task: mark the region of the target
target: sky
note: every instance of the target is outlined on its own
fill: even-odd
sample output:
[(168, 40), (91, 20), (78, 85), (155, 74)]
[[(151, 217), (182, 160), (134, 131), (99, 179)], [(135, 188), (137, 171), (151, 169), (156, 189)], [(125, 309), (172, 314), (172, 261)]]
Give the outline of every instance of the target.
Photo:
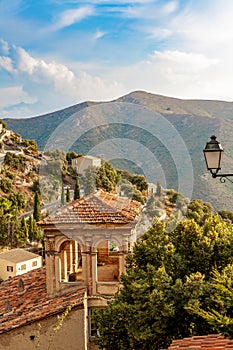
[(213, 99), (233, 101), (233, 0), (117, 0), (113, 1), (103, 0), (39, 0), (0, 0), (0, 118), (15, 118), (30, 117), (54, 111), (85, 101), (110, 101), (133, 91), (140, 90), (173, 97), (192, 99)]

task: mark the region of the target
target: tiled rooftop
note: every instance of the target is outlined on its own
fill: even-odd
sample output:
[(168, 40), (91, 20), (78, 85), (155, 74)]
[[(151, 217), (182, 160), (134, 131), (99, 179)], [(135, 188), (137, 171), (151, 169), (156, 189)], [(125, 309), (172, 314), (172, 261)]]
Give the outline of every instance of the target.
[(178, 349), (187, 350), (199, 350), (203, 349), (208, 350), (220, 350), (224, 349), (231, 350), (233, 349), (233, 341), (228, 338), (224, 338), (224, 336), (219, 334), (210, 334), (212, 335), (200, 336), (196, 336), (189, 338), (185, 338), (181, 340), (174, 340), (168, 349), (169, 350), (180, 350)]
[(35, 321), (63, 312), (70, 304), (83, 305), (83, 298), (85, 294), (85, 289), (70, 292), (63, 295), (48, 299), (46, 293), (46, 281), (45, 268), (39, 268), (19, 276), (14, 277), (5, 281), (0, 284), (0, 334)]
[(23, 249), (17, 248), (16, 249), (12, 249), (8, 251), (2, 252), (0, 254), (0, 259), (3, 259), (12, 262), (17, 263), (26, 261), (38, 258), (38, 255), (27, 251)]
[(38, 223), (41, 224), (58, 224), (79, 223), (98, 224), (105, 223), (126, 224), (134, 221), (141, 211), (141, 203), (131, 200), (127, 197), (123, 197), (100, 190), (95, 193), (72, 202), (63, 207), (53, 215), (49, 216)]

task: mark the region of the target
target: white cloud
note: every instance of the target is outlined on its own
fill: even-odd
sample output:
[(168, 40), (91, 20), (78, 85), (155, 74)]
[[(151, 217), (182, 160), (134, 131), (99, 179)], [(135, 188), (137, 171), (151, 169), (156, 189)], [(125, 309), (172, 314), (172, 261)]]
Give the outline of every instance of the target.
[(28, 74), (32, 80), (38, 82), (43, 83), (44, 79), (49, 79), (54, 82), (54, 87), (59, 86), (59, 81), (64, 81), (69, 82), (73, 80), (74, 76), (73, 72), (68, 69), (65, 65), (59, 64), (55, 62), (46, 62), (45, 60), (37, 59), (28, 54), (24, 49), (15, 47), (15, 49), (18, 55), (17, 60), (17, 67), (18, 71)]
[[(11, 49), (14, 58), (4, 57), (5, 61), (0, 63), (2, 63), (2, 68), (11, 73), (12, 71), (11, 67), (14, 66), (14, 79), (23, 82), (23, 87), (13, 87), (1, 90), (0, 95), (1, 102), (0, 107), (5, 108), (5, 112), (1, 114), (7, 115), (7, 107), (14, 106), (21, 103), (31, 104), (37, 102), (36, 109), (40, 105), (41, 113), (60, 108), (76, 103), (87, 100), (108, 100), (120, 96), (124, 91), (122, 85), (113, 80), (102, 78), (96, 75), (89, 74), (83, 70), (75, 73), (65, 65), (52, 61), (48, 61), (36, 58), (32, 56), (22, 48), (14, 46)], [(30, 115), (29, 110), (29, 105), (25, 111), (25, 106), (19, 108), (21, 112)], [(31, 115), (35, 114), (32, 108)]]
[(202, 70), (206, 69), (212, 65), (215, 65), (219, 62), (213, 58), (208, 58), (202, 54), (195, 53), (189, 52), (189, 53), (176, 50), (175, 51), (167, 50), (162, 52), (160, 51), (155, 51), (153, 56), (151, 55), (152, 62), (162, 62), (164, 65), (172, 67), (174, 71), (181, 72), (185, 73), (186, 71), (199, 72)]
[(94, 40), (95, 40), (102, 38), (105, 34), (106, 36), (106, 32), (99, 30), (98, 29), (94, 35)]
[(177, 10), (179, 6), (178, 1), (170, 1), (166, 3), (162, 6), (162, 11), (165, 15), (169, 15), (173, 13)]
[(172, 31), (166, 28), (154, 27), (156, 28), (150, 28), (147, 30), (149, 33), (149, 37), (152, 38), (160, 40), (163, 40), (171, 36), (172, 35)]
[(20, 103), (24, 103), (31, 104), (37, 101), (31, 97), (24, 91), (22, 86), (13, 86), (15, 87), (1, 88), (0, 89), (0, 108), (3, 108), (15, 105)]
[(1, 68), (9, 72), (13, 72), (14, 70), (11, 58), (4, 56), (0, 56), (0, 68)]
[(5, 41), (6, 40), (0, 39), (0, 53), (4, 55), (8, 55), (9, 51), (9, 47), (8, 43)]
[(57, 30), (70, 26), (82, 20), (87, 17), (92, 16), (94, 13), (94, 8), (91, 6), (85, 6), (74, 9), (71, 9), (67, 10), (60, 14), (60, 15), (57, 21), (52, 27), (52, 29)]
[(122, 13), (125, 16), (123, 17), (147, 20), (151, 19), (155, 19), (160, 21), (166, 17), (170, 16), (177, 10), (179, 6), (178, 2), (174, 0), (175, 1), (170, 1), (164, 4), (152, 2), (152, 3), (147, 2), (135, 3), (130, 4), (130, 2), (128, 7), (121, 7), (121, 8), (117, 10)]

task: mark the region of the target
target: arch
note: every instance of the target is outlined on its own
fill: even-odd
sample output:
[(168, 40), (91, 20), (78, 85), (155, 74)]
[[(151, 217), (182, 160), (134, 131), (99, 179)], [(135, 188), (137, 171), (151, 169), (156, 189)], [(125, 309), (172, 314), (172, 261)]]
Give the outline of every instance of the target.
[(102, 236), (103, 237), (99, 237), (94, 240), (92, 244), (93, 248), (97, 249), (99, 244), (102, 242), (100, 241), (107, 240), (115, 240), (120, 248), (121, 244), (122, 246), (122, 239), (119, 238), (119, 235), (116, 236), (111, 234), (106, 237)]
[(59, 267), (60, 281), (65, 282), (71, 282), (82, 281), (82, 246), (76, 241), (71, 240), (67, 239), (63, 240), (62, 239), (61, 242), (59, 249), (59, 262), (60, 260)]
[[(67, 241), (71, 241), (73, 240), (68, 237), (64, 236), (61, 237), (57, 237), (55, 243), (55, 249), (58, 253), (60, 250), (60, 246), (61, 246), (63, 242)], [(82, 248), (82, 252), (83, 250), (84, 244), (81, 239), (77, 239), (77, 241), (75, 238), (74, 242), (75, 240)]]

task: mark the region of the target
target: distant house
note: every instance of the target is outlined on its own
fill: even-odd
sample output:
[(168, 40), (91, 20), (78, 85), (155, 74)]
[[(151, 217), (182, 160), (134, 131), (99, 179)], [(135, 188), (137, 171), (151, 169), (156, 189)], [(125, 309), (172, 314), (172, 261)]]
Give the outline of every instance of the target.
[(157, 186), (153, 183), (148, 183), (148, 193), (151, 194), (155, 194), (157, 189)]
[(97, 168), (101, 166), (101, 159), (96, 157), (85, 155), (87, 156), (82, 156), (72, 159), (71, 165), (74, 170), (79, 174), (81, 175), (85, 175), (85, 171), (90, 167), (97, 167)]
[(29, 271), (33, 270), (42, 266), (42, 260), (41, 256), (38, 255), (27, 251), (23, 249), (14, 249), (4, 252), (0, 253), (0, 277), (2, 280), (6, 280), (10, 277), (12, 277), (23, 274)]

